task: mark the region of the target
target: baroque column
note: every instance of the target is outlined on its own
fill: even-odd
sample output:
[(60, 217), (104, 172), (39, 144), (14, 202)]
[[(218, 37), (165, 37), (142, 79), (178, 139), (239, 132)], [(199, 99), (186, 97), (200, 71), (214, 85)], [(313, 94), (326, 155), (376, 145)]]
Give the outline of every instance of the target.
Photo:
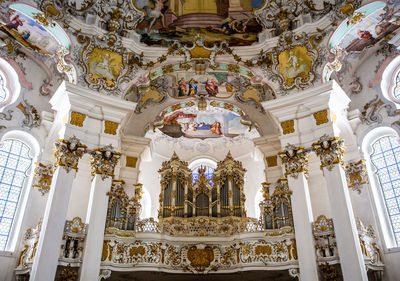
[(314, 150), (321, 160), (321, 166), (327, 186), (329, 198), (334, 225), (336, 239), (344, 281), (367, 281), (368, 279), (359, 241), (356, 224), (349, 194), (347, 182), (343, 166), (344, 144), (343, 140), (337, 137), (330, 137), (325, 135), (320, 138), (318, 142), (313, 143)]
[(88, 226), (88, 230), (84, 252), (80, 276), (80, 281), (85, 281), (98, 280), (100, 269), (102, 247), (101, 247), (104, 235), (107, 214), (108, 198), (108, 194), (110, 191), (115, 167), (121, 155), (120, 153), (115, 152), (111, 144), (104, 147), (95, 149), (90, 152), (91, 156), (92, 182), (89, 202), (86, 219)]
[(291, 200), (293, 216), (294, 229), (296, 241), (298, 256), (300, 271), (300, 280), (305, 281), (319, 281), (318, 272), (312, 226), (313, 217), (307, 179), (306, 176), (308, 174), (309, 152), (302, 147), (296, 147), (293, 145), (288, 144), (283, 151), (279, 152), (279, 155), (285, 167), (289, 189), (292, 191)]
[(78, 169), (78, 162), (86, 151), (86, 146), (80, 143), (79, 138), (72, 137), (67, 140), (61, 139), (56, 142), (54, 155), (56, 159), (55, 164), (56, 169), (53, 175), (48, 199), (43, 219), (42, 228), (32, 269), (30, 277), (30, 281), (54, 280), (58, 263), (60, 249), (71, 191), (73, 180)]

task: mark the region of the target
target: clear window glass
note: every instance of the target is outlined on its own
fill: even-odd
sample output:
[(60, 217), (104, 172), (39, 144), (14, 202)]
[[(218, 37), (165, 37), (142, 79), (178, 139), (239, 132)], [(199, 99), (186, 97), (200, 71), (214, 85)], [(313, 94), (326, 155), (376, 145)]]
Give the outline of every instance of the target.
[(9, 139), (0, 144), (0, 251), (4, 251), (10, 236), (11, 227), (14, 220), (21, 192), (29, 169), (32, 163), (32, 157), (29, 156), (30, 147), (18, 140)]
[(390, 221), (395, 237), (397, 245), (400, 245), (400, 144), (398, 138), (391, 136), (385, 136), (374, 142), (372, 146), (373, 152), (370, 157), (372, 163), (376, 169), (376, 173), (378, 177), (380, 186), (384, 197), (387, 210), (389, 215)]

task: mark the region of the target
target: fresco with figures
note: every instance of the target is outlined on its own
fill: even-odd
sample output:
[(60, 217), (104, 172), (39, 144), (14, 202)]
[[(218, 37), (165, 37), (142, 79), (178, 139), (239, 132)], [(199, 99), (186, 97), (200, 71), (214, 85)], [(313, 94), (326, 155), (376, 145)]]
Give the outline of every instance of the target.
[(50, 22), (45, 18), (41, 12), (29, 6), (19, 3), (10, 5), (10, 7), (7, 14), (3, 14), (0, 19), (0, 38), (3, 39), (9, 37), (17, 41), (24, 46), (46, 55), (53, 55), (60, 51), (60, 49), (70, 49), (70, 44), (68, 36), (65, 33), (56, 23)]
[(165, 76), (171, 87), (169, 89), (168, 93), (171, 97), (180, 99), (194, 97), (200, 95), (206, 95), (210, 97), (224, 98), (228, 98), (233, 95), (234, 89), (232, 82), (234, 81), (234, 77), (225, 72), (209, 72), (203, 75), (197, 75), (193, 73), (189, 72), (178, 72)]
[(225, 136), (226, 137), (235, 137), (249, 131), (249, 125), (244, 121), (240, 115), (228, 110), (213, 108), (203, 111), (198, 111), (193, 107), (191, 108), (183, 108), (172, 112), (163, 116), (162, 125), (159, 129), (165, 134), (171, 137), (178, 138), (178, 137), (195, 138), (217, 138)]
[(264, 0), (188, 0), (184, 1), (176, 0), (135, 0), (136, 7), (145, 13), (145, 17), (138, 25), (136, 30), (141, 36), (141, 41), (151, 46), (167, 46), (176, 40), (188, 44), (192, 43), (195, 36), (199, 34), (204, 37), (206, 42), (211, 45), (224, 41), (228, 42), (230, 46), (243, 46), (250, 45), (257, 41), (257, 34), (263, 29), (256, 20), (252, 13), (254, 9), (261, 8), (264, 4)]
[(385, 2), (378, 1), (364, 6), (356, 11), (348, 20), (342, 23), (330, 40), (330, 47), (336, 47), (346, 51), (347, 53), (354, 52), (360, 52), (371, 46), (375, 45), (376, 43), (385, 38), (400, 27), (400, 9), (393, 7), (389, 8)]

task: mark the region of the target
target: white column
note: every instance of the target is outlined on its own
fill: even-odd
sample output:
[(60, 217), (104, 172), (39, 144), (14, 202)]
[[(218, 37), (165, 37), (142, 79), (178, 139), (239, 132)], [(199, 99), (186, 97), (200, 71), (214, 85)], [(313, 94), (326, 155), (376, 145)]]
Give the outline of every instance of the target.
[(337, 245), (344, 281), (368, 281), (367, 273), (362, 254), (356, 224), (352, 207), (345, 173), (342, 167), (343, 162), (344, 146), (343, 140), (336, 137), (331, 138), (325, 134), (319, 141), (313, 144), (314, 149), (321, 160), (321, 166), (327, 186), (334, 226)]
[(39, 241), (37, 248), (38, 250), (35, 257), (30, 277), (30, 281), (54, 280), (58, 263), (58, 259), (60, 254), (60, 249), (68, 207), (69, 199), (71, 192), (73, 180), (76, 173), (75, 169), (67, 173), (65, 169), (61, 167), (58, 167), (53, 175), (53, 178), (49, 195), (44, 215)]
[(336, 239), (344, 281), (368, 281), (366, 270), (362, 254), (355, 220), (353, 210), (351, 204), (345, 173), (340, 165), (334, 165), (331, 171), (324, 167), (324, 175), (327, 186), (329, 199), (331, 207)]
[(84, 281), (97, 281), (99, 277), (102, 249), (106, 222), (108, 203), (108, 192), (110, 191), (115, 167), (120, 157), (120, 153), (115, 152), (111, 144), (102, 148), (94, 149), (91, 153), (91, 166), (93, 179), (92, 182), (86, 221), (88, 224), (88, 231), (85, 244), (83, 258), (79, 280)]
[(302, 148), (291, 145), (287, 145), (284, 151), (280, 152), (279, 155), (285, 167), (289, 188), (292, 192), (291, 199), (293, 219), (300, 272), (300, 281), (318, 281), (318, 270), (312, 226), (313, 217), (309, 192), (308, 183), (306, 178), (306, 174), (308, 171), (308, 153)]
[(293, 219), (295, 236), (299, 262), (300, 272), (300, 280), (305, 281), (318, 281), (318, 270), (316, 260), (315, 246), (312, 229), (313, 214), (312, 213), (311, 204), (307, 180), (304, 173), (300, 173), (297, 178), (297, 179), (292, 176), (288, 176), (288, 184), (289, 188), (292, 192), (291, 199)]
[(70, 141), (61, 140), (56, 143), (56, 150), (55, 154), (56, 158), (56, 170), (53, 175), (50, 191), (44, 215), (37, 251), (30, 276), (30, 281), (35, 281), (54, 280), (56, 273), (61, 244), (72, 186), (78, 163), (86, 148), (75, 138), (70, 138)]
[(104, 238), (104, 234), (107, 214), (108, 198), (107, 194), (111, 188), (112, 180), (110, 176), (103, 180), (100, 174), (96, 174), (92, 182), (88, 209), (87, 214), (87, 221), (89, 222), (88, 231), (86, 239), (81, 270), (80, 280), (85, 281), (97, 281), (99, 275), (102, 250), (102, 242)]

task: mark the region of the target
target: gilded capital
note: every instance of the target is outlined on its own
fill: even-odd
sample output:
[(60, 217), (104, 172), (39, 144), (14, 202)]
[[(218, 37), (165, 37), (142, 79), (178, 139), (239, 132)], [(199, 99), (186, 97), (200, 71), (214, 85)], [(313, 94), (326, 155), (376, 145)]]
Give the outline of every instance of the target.
[(313, 148), (318, 156), (320, 157), (321, 163), (321, 169), (326, 168), (330, 171), (333, 169), (334, 165), (339, 164), (343, 165), (343, 157), (345, 152), (344, 148), (345, 148), (343, 140), (337, 137), (330, 137), (327, 135), (323, 135), (319, 140), (319, 141), (312, 144)]
[(289, 144), (284, 148), (286, 149), (278, 154), (282, 162), (285, 166), (286, 173), (285, 174), (286, 176), (289, 175), (297, 179), (299, 173), (304, 173), (308, 176), (309, 152), (302, 147), (297, 147), (293, 145)]
[(109, 177), (114, 177), (114, 170), (117, 163), (120, 158), (121, 154), (115, 151), (111, 144), (101, 148), (97, 148), (90, 152), (91, 156), (91, 167), (92, 171), (91, 173), (93, 177), (97, 174), (100, 174), (103, 180)]
[(55, 142), (54, 155), (56, 159), (55, 164), (56, 167), (61, 166), (68, 172), (72, 169), (78, 170), (78, 166), (79, 158), (80, 160), (85, 152), (86, 154), (86, 146), (81, 143), (77, 137), (73, 136), (67, 140), (61, 139)]
[(41, 163), (36, 163), (36, 167), (34, 171), (34, 174), (33, 187), (37, 187), (40, 192), (41, 192), (42, 196), (48, 192), (49, 192), (51, 184), (54, 171), (54, 168), (52, 164), (46, 165), (45, 165)]

